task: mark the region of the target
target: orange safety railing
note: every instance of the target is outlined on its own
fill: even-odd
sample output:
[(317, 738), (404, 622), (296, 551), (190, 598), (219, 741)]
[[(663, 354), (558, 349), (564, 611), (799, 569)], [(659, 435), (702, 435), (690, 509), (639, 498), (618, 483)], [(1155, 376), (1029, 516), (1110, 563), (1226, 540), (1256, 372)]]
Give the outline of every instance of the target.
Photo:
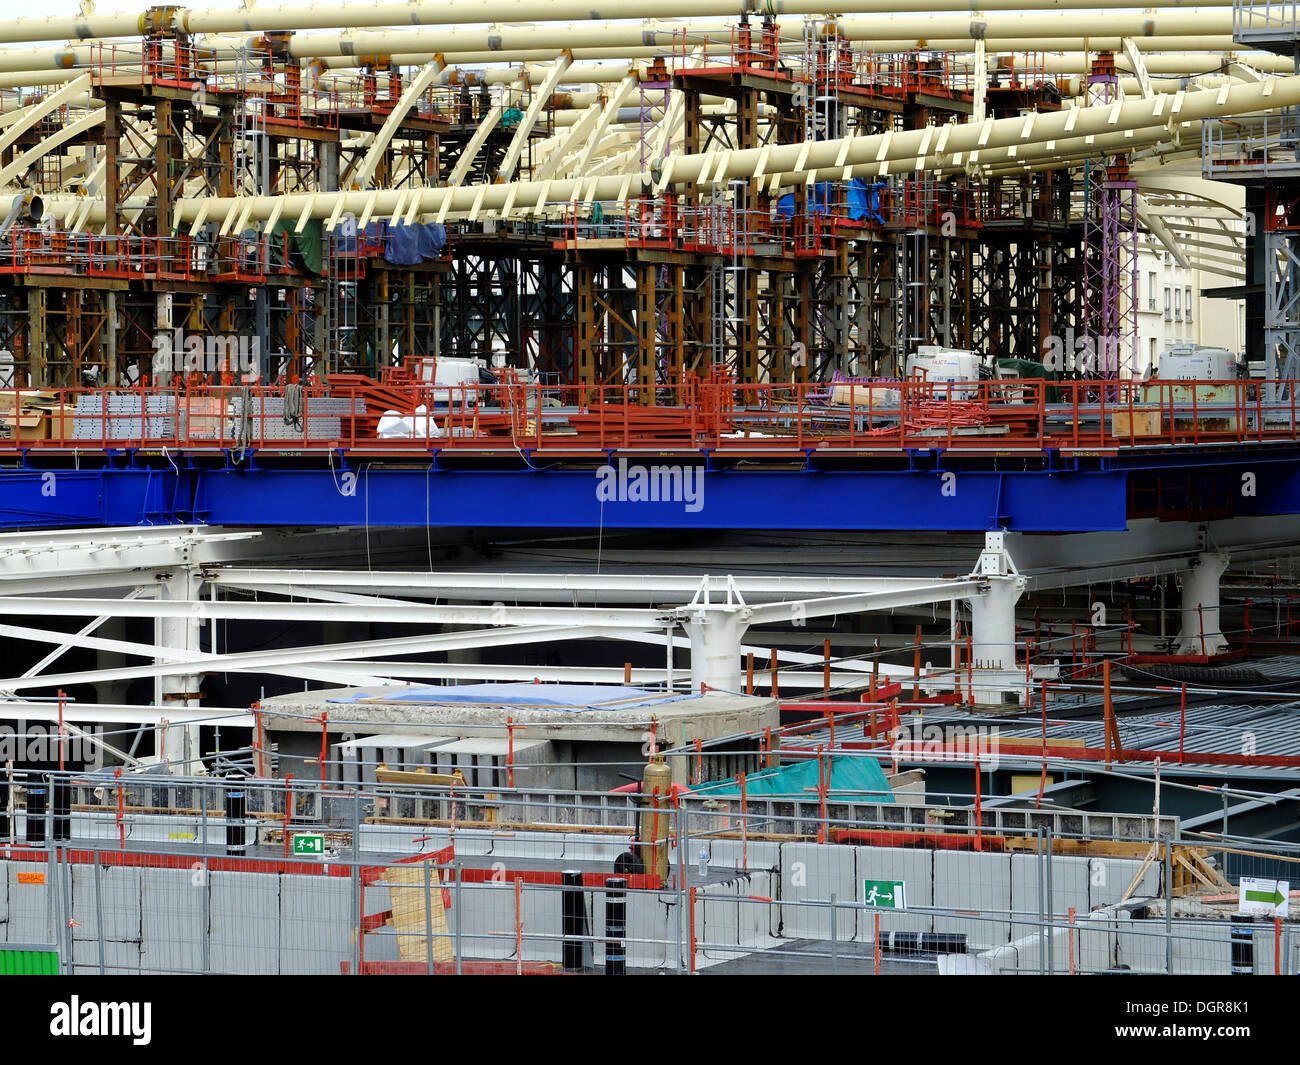
[[(375, 450), (496, 449), (582, 450), (635, 447), (709, 448), (777, 455), (821, 449), (899, 449), (1098, 450), (1299, 440), (1295, 393), (1276, 401), (1263, 382), (1093, 381), (1049, 382), (1036, 378), (942, 383), (930, 380), (739, 384), (721, 374), (654, 386), (657, 405), (639, 403), (647, 386), (589, 384), (556, 386), (510, 378), (496, 385), (435, 386), (418, 374), (389, 374), (383, 383), (351, 376), (324, 383), (312, 379), (304, 391), (302, 416), (285, 424), (282, 385), (223, 386), (177, 372), (169, 386), (151, 385), (127, 389), (0, 390), (0, 451), (49, 447), (332, 448)], [(380, 421), (390, 409), (397, 411), (380, 437)]]
[(105, 79), (127, 79), (145, 84), (192, 88), (205, 80), (206, 74), (199, 61), (200, 53), (192, 43), (178, 38), (168, 39), (145, 37), (137, 44), (96, 42), (92, 47), (90, 67), (92, 82), (101, 82)]

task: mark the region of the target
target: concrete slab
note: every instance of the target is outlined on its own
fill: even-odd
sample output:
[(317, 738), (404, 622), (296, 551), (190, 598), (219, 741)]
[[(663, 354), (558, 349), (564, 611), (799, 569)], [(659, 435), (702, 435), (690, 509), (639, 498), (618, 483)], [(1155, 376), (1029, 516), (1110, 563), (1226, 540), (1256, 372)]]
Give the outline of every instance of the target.
[[(831, 926), (828, 902), (833, 893), (839, 903), (854, 903), (858, 898), (860, 886), (857, 882), (855, 848), (832, 845), (789, 843), (781, 847), (781, 936), (786, 938), (829, 939)], [(852, 940), (857, 934), (857, 915), (855, 911), (841, 909), (837, 914), (836, 925), (837, 939)], [(824, 905), (799, 905), (805, 900), (814, 900)]]
[(280, 972), (285, 975), (312, 974), (339, 975), (342, 961), (352, 962), (355, 922), (352, 910), (352, 882), (350, 877), (321, 877), (287, 874), (280, 877), (280, 911), (279, 930)]
[(9, 942), (50, 943), (57, 941), (54, 890), (51, 882), (55, 869), (55, 864), (10, 861), (7, 878), (9, 902), (9, 914), (7, 926)]
[[(905, 902), (910, 907), (933, 907), (934, 853), (927, 850), (903, 848), (855, 847), (857, 902), (863, 900), (862, 883), (866, 880), (882, 880), (903, 881), (905, 888)], [(929, 914), (910, 914), (887, 909), (879, 909), (881, 937), (892, 931), (933, 932), (933, 917)], [(859, 914), (858, 941), (873, 942), (876, 910), (864, 910)]]
[[(1091, 858), (1089, 873), (1089, 908), (1096, 909), (1122, 901), (1128, 886), (1132, 883), (1143, 863), (1137, 859)], [(1132, 897), (1148, 897), (1160, 894), (1161, 866), (1156, 862), (1147, 867), (1132, 893)]]
[[(1089, 879), (1091, 859), (1084, 857), (1054, 856), (1051, 860), (1051, 892), (1049, 909), (1053, 917), (1053, 923), (1068, 924), (1068, 912), (1073, 907), (1078, 921), (1089, 912)], [(1013, 941), (1034, 935), (1038, 927), (1037, 922), (1043, 888), (1040, 883), (1046, 856), (1016, 854), (1012, 856), (1012, 874), (1011, 889), (1012, 909), (1021, 914), (1029, 915), (1029, 921), (1013, 921), (1011, 935)]]
[(155, 973), (193, 973), (203, 970), (202, 943), (207, 934), (204, 910), (208, 887), (206, 879), (188, 870), (166, 869), (142, 869), (141, 874), (141, 930), (142, 938), (140, 964), (143, 971)]
[(98, 868), (99, 898), (97, 903), (95, 866), (85, 864), (72, 866), (74, 935), (75, 940), (97, 940), (99, 936), (99, 910), (104, 914), (104, 939), (140, 944), (142, 938), (141, 923), (142, 870), (138, 868), (111, 866)]
[(211, 963), (213, 971), (256, 975), (279, 974), (280, 912), (280, 877), (275, 874), (214, 872), (210, 874), (211, 911)]
[[(937, 851), (934, 855), (934, 905), (941, 909), (983, 912), (1008, 911), (1011, 907), (1011, 855), (948, 851)], [(935, 916), (934, 931), (965, 934), (970, 948), (984, 948), (1006, 944), (1010, 941), (1010, 921), (975, 917), (957, 917)]]

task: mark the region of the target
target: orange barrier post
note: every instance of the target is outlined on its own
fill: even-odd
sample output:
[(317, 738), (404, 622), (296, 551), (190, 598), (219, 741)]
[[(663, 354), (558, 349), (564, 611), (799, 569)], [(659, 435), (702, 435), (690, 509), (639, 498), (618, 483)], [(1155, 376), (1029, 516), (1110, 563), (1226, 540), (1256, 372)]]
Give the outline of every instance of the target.
[(1076, 912), (1074, 907), (1068, 908), (1068, 949), (1069, 969), (1070, 975), (1077, 975), (1075, 956), (1075, 930)]
[(690, 972), (696, 972), (696, 953), (697, 947), (695, 909), (697, 888), (692, 885), (689, 889), (690, 917), (689, 922), (690, 948)]
[(823, 646), (823, 690), (829, 695), (831, 688), (831, 642), (829, 638), (825, 638)]
[(881, 969), (880, 921), (880, 915), (878, 911), (874, 914), (874, 975), (880, 975)]
[(778, 660), (778, 652), (774, 647), (771, 652), (770, 662), (771, 682), (771, 690), (770, 694), (772, 698), (778, 697), (779, 693)]
[(754, 695), (754, 675), (755, 671), (754, 664), (754, 657), (753, 653), (748, 653), (746, 657), (746, 695)]
[(979, 761), (977, 754), (974, 759), (975, 785), (975, 812), (976, 832), (974, 846), (975, 851), (982, 851), (982, 798)]

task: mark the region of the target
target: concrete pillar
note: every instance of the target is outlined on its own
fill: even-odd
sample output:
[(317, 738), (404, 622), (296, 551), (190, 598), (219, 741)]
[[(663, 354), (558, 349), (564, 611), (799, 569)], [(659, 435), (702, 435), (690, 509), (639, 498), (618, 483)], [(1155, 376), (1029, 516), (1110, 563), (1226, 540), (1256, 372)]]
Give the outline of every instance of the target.
[(1015, 608), (1027, 582), (1018, 572), (1005, 546), (1005, 532), (990, 532), (985, 535), (985, 545), (972, 576), (979, 578), (985, 587), (984, 591), (967, 599), (971, 612), (971, 660), (975, 675), (972, 702), (985, 705), (1002, 703), (1003, 691), (1013, 691), (1023, 687), (1023, 676), (1016, 664)]
[(995, 705), (1003, 703), (1003, 692), (1020, 692), (1024, 685), (1024, 672), (1016, 664), (1015, 608), (1024, 588), (1024, 579), (1017, 576), (989, 578), (987, 592), (967, 599), (971, 612), (971, 655), (974, 690), (971, 694), (972, 702), (979, 705)]
[(702, 684), (729, 692), (743, 692), (741, 660), (741, 643), (749, 623), (742, 618), (738, 610), (715, 609), (694, 611), (689, 615), (688, 630), (691, 648), (691, 686), (694, 693), (700, 692)]
[[(171, 724), (163, 735), (160, 754), (169, 763), (172, 772), (182, 775), (194, 775), (199, 769), (198, 759), (200, 755), (199, 726)], [(174, 618), (158, 618), (155, 622), (155, 642), (159, 653), (155, 660), (160, 664), (177, 660), (166, 653), (172, 649), (195, 652), (200, 650), (198, 617), (187, 616)], [(200, 706), (199, 695), (201, 676), (198, 671), (157, 677), (155, 681), (155, 705), (165, 717), (169, 711)], [(176, 568), (169, 577), (158, 581), (158, 599), (163, 600), (192, 600), (197, 597), (198, 583), (187, 568)]]
[(1219, 581), (1229, 562), (1229, 556), (1221, 553), (1200, 553), (1195, 566), (1181, 575), (1181, 625), (1176, 654), (1216, 654), (1228, 648), (1228, 642), (1220, 630), (1220, 596)]
[(1023, 582), (1020, 578), (1007, 576), (989, 579), (987, 592), (968, 599), (972, 615), (971, 650), (973, 664), (976, 669), (1014, 669), (1016, 662), (1015, 629), (1015, 608), (1022, 592)]

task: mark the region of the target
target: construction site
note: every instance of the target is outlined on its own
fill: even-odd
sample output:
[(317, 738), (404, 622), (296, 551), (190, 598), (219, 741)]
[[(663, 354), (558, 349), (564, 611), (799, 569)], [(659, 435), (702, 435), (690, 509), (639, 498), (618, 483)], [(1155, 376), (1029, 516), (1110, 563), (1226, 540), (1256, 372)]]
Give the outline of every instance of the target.
[(1300, 525), (1300, 1), (967, 0), (663, 0), (654, 16), (557, 0), (405, 0), (104, 11), (87, 1), (0, 22), (0, 974), (1300, 975)]

